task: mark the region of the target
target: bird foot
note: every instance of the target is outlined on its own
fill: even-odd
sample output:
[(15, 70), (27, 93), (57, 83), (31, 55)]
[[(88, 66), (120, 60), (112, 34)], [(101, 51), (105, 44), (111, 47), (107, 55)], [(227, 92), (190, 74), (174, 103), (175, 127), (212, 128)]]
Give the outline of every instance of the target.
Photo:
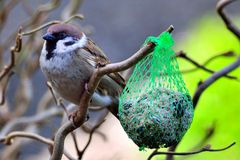
[[(80, 119), (79, 115), (79, 111), (77, 111), (70, 113), (68, 116), (69, 122), (70, 120), (75, 128), (81, 127), (79, 125), (79, 117)], [(86, 115), (83, 123), (89, 120), (90, 117), (88, 113)]]
[(88, 88), (88, 83), (85, 83), (84, 87), (86, 92), (87, 92), (87, 94), (91, 95), (91, 94)]

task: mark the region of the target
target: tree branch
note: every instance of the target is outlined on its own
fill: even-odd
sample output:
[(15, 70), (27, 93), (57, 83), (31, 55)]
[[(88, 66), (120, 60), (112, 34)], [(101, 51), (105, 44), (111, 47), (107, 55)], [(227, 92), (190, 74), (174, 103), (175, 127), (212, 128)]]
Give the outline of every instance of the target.
[[(52, 141), (52, 140), (39, 135), (34, 133), (32, 133), (21, 131), (15, 131), (10, 133), (4, 137), (0, 138), (0, 143), (3, 143), (7, 145), (11, 145), (13, 140), (16, 138), (22, 138), (20, 137), (24, 138), (33, 139), (42, 143), (46, 144), (51, 147), (52, 146), (54, 145), (54, 141)], [(69, 158), (67, 159), (76, 160), (80, 160), (78, 159), (77, 159), (71, 156), (72, 155), (65, 151), (64, 150), (64, 155)]]
[(7, 74), (6, 79), (2, 86), (2, 91), (0, 105), (3, 105), (5, 102), (5, 98), (7, 87), (11, 77), (11, 76), (15, 73), (11, 71)]
[[(198, 64), (202, 66), (207, 66), (209, 63), (218, 58), (223, 57), (236, 57), (237, 55), (232, 51), (226, 51), (228, 52), (221, 53), (213, 56), (206, 60), (203, 64)], [(189, 73), (197, 70), (200, 68), (197, 66), (194, 68), (183, 70), (181, 70), (181, 73), (185, 74), (183, 73)]]
[(37, 134), (33, 133), (26, 132), (20, 131), (15, 131), (10, 133), (4, 137), (0, 139), (0, 143), (1, 142), (7, 145), (11, 145), (12, 144), (12, 140), (17, 137), (23, 137), (33, 139), (48, 145), (52, 145), (51, 146), (55, 143), (50, 139), (48, 139)]
[(89, 138), (87, 143), (84, 148), (80, 153), (78, 159), (81, 160), (83, 156), (83, 155), (90, 144), (90, 143), (92, 139), (93, 134), (97, 128), (98, 129), (102, 124), (102, 122), (103, 124), (105, 120), (104, 120), (97, 125), (91, 130)]
[(21, 51), (22, 45), (22, 39), (20, 35), (22, 30), (21, 26), (18, 31), (17, 37), (16, 38), (15, 45), (13, 48), (12, 46), (10, 50), (11, 56), (10, 62), (7, 66), (6, 64), (0, 74), (0, 81), (10, 72), (15, 65), (15, 53), (17, 53)]
[(197, 89), (194, 94), (193, 99), (193, 104), (194, 108), (195, 108), (198, 102), (200, 97), (205, 90), (212, 84), (220, 78), (229, 73), (240, 66), (240, 57), (238, 57), (236, 61), (230, 65), (217, 72), (216, 72), (210, 77), (199, 85)]
[(0, 133), (0, 138), (5, 137), (5, 135), (9, 133), (11, 130), (17, 126), (22, 125), (31, 124), (41, 122), (48, 119), (49, 118), (62, 113), (62, 110), (58, 108), (51, 108), (43, 112), (37, 114), (33, 116), (28, 117), (24, 117), (18, 118), (8, 122), (2, 129)]
[[(197, 67), (209, 73), (214, 73), (216, 72), (212, 70), (208, 68), (207, 68), (203, 65), (199, 64), (199, 63), (188, 56), (187, 55), (184, 51), (180, 51), (175, 54), (176, 56), (184, 59), (188, 61)], [(239, 81), (239, 79), (237, 77), (229, 75), (225, 75), (222, 77), (228, 77), (226, 78), (233, 79)]]
[(231, 3), (237, 0), (221, 0), (219, 1), (218, 2), (216, 8), (218, 13), (229, 30), (236, 36), (237, 36), (238, 39), (240, 39), (240, 32), (239, 28), (237, 28), (226, 14), (224, 11), (224, 8)]
[(162, 151), (153, 152), (149, 158), (147, 159), (150, 160), (151, 160), (152, 157), (156, 155), (176, 155), (183, 156), (196, 154), (204, 152), (218, 152), (226, 150), (230, 148), (237, 143), (234, 142), (233, 143), (226, 147), (218, 149), (211, 149), (211, 145), (208, 145), (204, 147), (199, 150), (190, 152), (174, 152), (176, 151), (161, 152)]

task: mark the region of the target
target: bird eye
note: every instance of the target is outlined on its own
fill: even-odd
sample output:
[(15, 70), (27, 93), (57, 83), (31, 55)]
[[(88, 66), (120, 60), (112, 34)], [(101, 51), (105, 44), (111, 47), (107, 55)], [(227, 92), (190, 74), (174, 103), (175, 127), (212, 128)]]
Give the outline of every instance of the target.
[(74, 41), (67, 41), (69, 42), (65, 42), (64, 45), (67, 46), (71, 45), (75, 43)]

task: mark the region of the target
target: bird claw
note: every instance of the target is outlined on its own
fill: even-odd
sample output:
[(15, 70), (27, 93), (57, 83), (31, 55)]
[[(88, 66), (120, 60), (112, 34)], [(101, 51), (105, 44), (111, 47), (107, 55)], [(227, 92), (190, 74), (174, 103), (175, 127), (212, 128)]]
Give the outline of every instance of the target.
[[(68, 116), (68, 120), (72, 122), (72, 124), (75, 128), (79, 127), (77, 123), (76, 125), (76, 120), (78, 116), (77, 113), (78, 115), (78, 111), (77, 111), (70, 113)], [(88, 121), (90, 117), (88, 113), (87, 113), (85, 117), (85, 121), (84, 122)]]
[(96, 66), (96, 68), (100, 68), (106, 66), (106, 64), (104, 63), (98, 62)]
[(101, 60), (98, 56), (96, 59), (96, 68), (98, 68), (106, 66), (106, 62), (104, 61), (102, 61), (102, 58)]
[(72, 122), (72, 125), (75, 127), (73, 128), (77, 128), (77, 125), (75, 125), (75, 120), (77, 116), (77, 113), (75, 112), (71, 112), (73, 113), (68, 114), (68, 120)]
[(88, 83), (85, 83), (85, 87), (84, 85), (85, 90), (87, 93), (87, 94), (91, 95), (91, 94), (88, 88)]
[(90, 117), (88, 113), (87, 114), (85, 120), (86, 123), (88, 121)]

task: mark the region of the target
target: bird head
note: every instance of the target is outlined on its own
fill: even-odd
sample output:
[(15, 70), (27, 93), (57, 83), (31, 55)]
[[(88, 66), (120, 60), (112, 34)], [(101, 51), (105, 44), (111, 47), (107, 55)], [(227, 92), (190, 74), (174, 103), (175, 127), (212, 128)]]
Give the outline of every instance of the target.
[(84, 47), (87, 42), (87, 38), (86, 38), (85, 34), (76, 27), (72, 25), (68, 24), (56, 24), (49, 27), (46, 34), (44, 34), (42, 38), (45, 40), (44, 48), (43, 48), (47, 53), (47, 57), (45, 58), (49, 59), (53, 57), (55, 53), (56, 54), (62, 54), (72, 52), (80, 48)]

